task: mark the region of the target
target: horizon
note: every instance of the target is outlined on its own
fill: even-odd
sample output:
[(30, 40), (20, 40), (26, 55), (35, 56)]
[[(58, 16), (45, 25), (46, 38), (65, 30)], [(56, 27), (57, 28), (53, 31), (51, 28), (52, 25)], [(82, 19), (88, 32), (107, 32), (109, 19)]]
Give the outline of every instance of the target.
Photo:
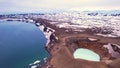
[(103, 1), (105, 0), (87, 0), (81, 1), (83, 0), (78, 0), (72, 1), (74, 0), (68, 0), (70, 1), (66, 0), (62, 1), (63, 0), (56, 0), (58, 1), (54, 0), (35, 0), (37, 1), (31, 0), (24, 0), (26, 1), (22, 0), (14, 0), (10, 1), (6, 0), (0, 0), (0, 9), (3, 9), (1, 10), (0, 11), (0, 13), (14, 13), (14, 12), (16, 13), (21, 12), (19, 13), (24, 12), (28, 13), (33, 12), (41, 12), (39, 11), (44, 12), (50, 12), (58, 10), (58, 11), (62, 10), (75, 11), (94, 11), (109, 10), (120, 10), (120, 6), (119, 2), (120, 2), (119, 0), (110, 0), (112, 1), (107, 0)]
[(40, 12), (40, 14), (53, 13), (57, 13), (70, 12), (95, 12), (108, 14), (111, 13), (109, 14), (114, 13), (112, 14), (117, 13), (117, 14), (120, 13), (120, 10), (82, 10), (84, 11), (78, 10), (68, 10), (70, 11), (66, 10), (61, 10), (63, 9), (60, 10), (56, 9), (58, 10), (53, 9), (49, 9), (49, 11), (46, 10), (36, 11), (24, 12), (26, 11), (18, 12), (14, 11), (16, 12), (8, 12), (10, 11), (6, 12), (0, 12), (0, 14), (27, 14), (31, 13), (29, 14), (34, 13), (39, 14)]

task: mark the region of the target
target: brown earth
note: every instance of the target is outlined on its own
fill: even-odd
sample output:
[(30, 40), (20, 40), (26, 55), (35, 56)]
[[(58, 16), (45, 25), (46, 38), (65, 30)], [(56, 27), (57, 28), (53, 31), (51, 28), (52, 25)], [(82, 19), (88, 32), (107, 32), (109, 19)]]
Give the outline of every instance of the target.
[[(47, 49), (51, 56), (47, 63), (41, 67), (39, 68), (120, 68), (120, 62), (119, 64), (120, 60), (119, 59), (114, 60), (108, 52), (108, 50), (107, 49), (102, 47), (104, 44), (110, 43), (114, 43), (120, 45), (120, 38), (107, 38), (99, 36), (92, 35), (94, 34), (90, 32), (76, 32), (71, 29), (61, 28), (56, 27), (55, 25), (50, 25), (52, 24), (48, 23), (49, 21), (42, 19), (38, 19), (42, 22), (47, 26), (55, 30), (55, 33), (56, 35), (59, 39), (56, 41), (51, 42), (47, 45), (46, 49)], [(101, 59), (101, 61), (100, 62), (90, 61), (79, 59), (74, 59), (73, 56), (73, 52), (78, 48), (86, 48), (91, 50), (95, 52), (100, 55)], [(99, 39), (99, 41), (89, 41), (86, 39), (90, 37), (91, 38)], [(68, 30), (67, 32), (65, 31)]]

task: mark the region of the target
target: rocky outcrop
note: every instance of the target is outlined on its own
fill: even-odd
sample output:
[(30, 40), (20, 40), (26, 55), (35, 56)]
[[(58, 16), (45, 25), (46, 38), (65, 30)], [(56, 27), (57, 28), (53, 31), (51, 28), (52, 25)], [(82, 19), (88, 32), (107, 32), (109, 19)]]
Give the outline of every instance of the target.
[(41, 32), (42, 30), (47, 40), (47, 42), (46, 47), (50, 42), (54, 42), (58, 40), (58, 39), (55, 35), (55, 30), (51, 28), (46, 26), (43, 22), (39, 21), (37, 21), (36, 20), (35, 25), (40, 28)]

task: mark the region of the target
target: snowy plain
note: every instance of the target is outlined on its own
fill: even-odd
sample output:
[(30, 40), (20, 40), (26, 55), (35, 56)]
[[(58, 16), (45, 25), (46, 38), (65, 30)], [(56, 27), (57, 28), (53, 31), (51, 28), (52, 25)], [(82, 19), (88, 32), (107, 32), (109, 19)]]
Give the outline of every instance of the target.
[(95, 13), (89, 12), (91, 13), (79, 12), (65, 12), (61, 13), (47, 14), (41, 16), (41, 18), (53, 21), (49, 23), (54, 24), (58, 27), (61, 28), (71, 28), (77, 31), (84, 31), (86, 29), (91, 29), (89, 30), (94, 31), (97, 33), (94, 35), (98, 35), (106, 37), (120, 37), (120, 12), (117, 16), (116, 12), (114, 15), (114, 13), (110, 14), (111, 13), (107, 14), (105, 13), (101, 13), (93, 12)]

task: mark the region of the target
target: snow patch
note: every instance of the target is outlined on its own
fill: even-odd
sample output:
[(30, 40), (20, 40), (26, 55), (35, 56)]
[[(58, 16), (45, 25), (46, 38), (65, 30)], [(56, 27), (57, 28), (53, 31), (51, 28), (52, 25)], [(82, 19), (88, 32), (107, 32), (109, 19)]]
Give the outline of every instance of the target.
[(118, 37), (118, 36), (110, 34), (103, 34), (97, 33), (99, 34), (94, 34), (96, 35), (106, 37), (114, 37), (112, 38)]
[(31, 66), (31, 68), (37, 68), (37, 66), (33, 65), (35, 66)]
[[(107, 48), (109, 52), (111, 54), (111, 56), (116, 58), (120, 58), (120, 46), (116, 44), (111, 44), (111, 43), (109, 43), (107, 45), (104, 45), (103, 47)], [(115, 49), (118, 48), (118, 50)], [(114, 45), (112, 46), (112, 45)], [(113, 47), (113, 46), (115, 46)], [(119, 52), (118, 52), (119, 51)]]
[(97, 41), (99, 39), (91, 38), (87, 38), (91, 41)]
[(37, 64), (41, 62), (42, 61), (38, 60), (33, 63), (33, 64)]

